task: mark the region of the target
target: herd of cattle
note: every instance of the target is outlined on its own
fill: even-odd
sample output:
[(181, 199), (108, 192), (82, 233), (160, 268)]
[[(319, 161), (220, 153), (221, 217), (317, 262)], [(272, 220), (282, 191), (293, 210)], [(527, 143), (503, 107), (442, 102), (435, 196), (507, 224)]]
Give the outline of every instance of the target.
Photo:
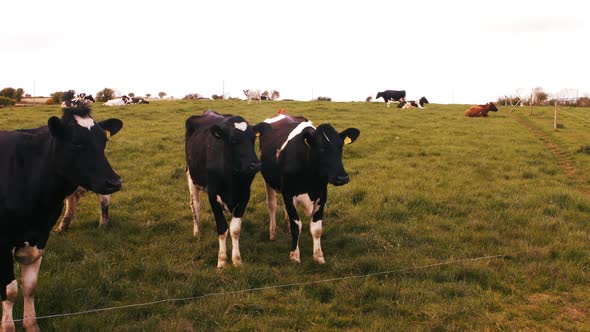
[[(354, 142), (360, 135), (359, 129), (351, 128), (338, 132), (332, 125), (325, 123), (316, 127), (307, 118), (288, 115), (282, 110), (275, 116), (252, 126), (241, 116), (225, 115), (209, 110), (200, 115), (189, 117), (186, 121), (185, 145), (186, 171), (195, 236), (202, 230), (199, 222), (200, 192), (206, 193), (215, 219), (219, 245), (217, 268), (223, 268), (227, 263), (226, 241), (229, 234), (232, 242), (231, 258), (233, 265), (242, 265), (239, 242), (242, 219), (250, 197), (250, 186), (257, 172), (261, 172), (265, 184), (269, 216), (269, 238), (274, 241), (276, 229), (277, 193), (281, 193), (285, 206), (285, 226), (291, 233), (290, 260), (300, 263), (299, 240), (302, 229), (302, 219), (296, 210), (299, 204), (310, 221), (310, 232), (313, 239), (313, 260), (319, 264), (325, 263), (321, 240), (328, 183), (339, 187), (350, 181), (342, 163), (343, 146)], [(6, 180), (0, 182), (0, 294), (2, 301), (2, 330), (14, 331), (12, 311), (18, 291), (13, 262), (19, 263), (22, 271), (21, 284), (24, 300), (23, 326), (28, 330), (38, 330), (34, 305), (34, 294), (42, 258), (49, 235), (66, 205), (66, 213), (56, 232), (66, 231), (70, 223), (76, 204), (86, 190), (98, 193), (102, 211), (101, 224), (108, 223), (108, 206), (111, 194), (121, 189), (122, 181), (112, 168), (104, 153), (108, 138), (118, 133), (124, 125), (120, 119), (108, 119), (97, 123), (92, 117), (89, 104), (94, 101), (92, 96), (81, 94), (62, 103), (62, 118), (51, 116), (46, 125), (39, 128), (0, 132), (0, 177)], [(422, 107), (429, 102), (423, 97), (418, 101), (405, 101), (405, 91), (387, 90), (376, 94), (387, 102), (396, 101), (403, 107)], [(498, 111), (493, 103), (471, 107), (465, 112), (466, 116), (487, 116), (488, 111)], [(148, 101), (122, 96), (123, 104)], [(259, 136), (260, 158), (255, 154), (255, 141)], [(231, 215), (229, 226), (223, 211)]]

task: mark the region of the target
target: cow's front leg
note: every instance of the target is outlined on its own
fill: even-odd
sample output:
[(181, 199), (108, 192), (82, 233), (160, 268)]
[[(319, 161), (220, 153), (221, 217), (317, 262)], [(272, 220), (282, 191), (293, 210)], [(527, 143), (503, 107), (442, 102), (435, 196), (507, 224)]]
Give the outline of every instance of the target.
[(310, 224), (310, 232), (312, 236), (313, 240), (313, 258), (316, 263), (321, 264), (325, 263), (323, 252), (321, 246), (321, 237), (323, 229), (323, 215), (326, 199), (327, 201), (327, 188), (325, 188), (320, 195), (320, 197), (317, 201), (313, 202), (313, 216), (312, 220)]
[(23, 293), (24, 303), (23, 326), (27, 332), (40, 331), (38, 324), (37, 326), (34, 298), (34, 294), (37, 283), (39, 270), (41, 265), (42, 257), (41, 257), (31, 264), (27, 265), (21, 264), (22, 275), (21, 280), (21, 286)]
[(240, 237), (242, 219), (238, 217), (232, 217), (230, 224), (230, 233), (232, 240), (232, 262), (234, 266), (242, 266), (242, 261), (239, 246), (239, 235)]
[(223, 214), (223, 210), (221, 204), (217, 200), (217, 196), (209, 192), (209, 199), (216, 223), (219, 244), (218, 261), (217, 268), (223, 268), (226, 266), (227, 258), (227, 243), (226, 243), (228, 232), (229, 232), (227, 222)]
[(300, 234), (302, 229), (302, 224), (299, 216), (293, 203), (293, 197), (289, 197), (283, 192), (283, 198), (286, 210), (289, 216), (291, 233), (292, 241), (291, 245), (290, 260), (300, 264), (300, 252), (298, 243)]
[(98, 199), (100, 203), (101, 211), (101, 217), (99, 226), (105, 226), (109, 223), (108, 216), (109, 205), (110, 203), (111, 195), (104, 195), (98, 194)]
[[(13, 280), (5, 286), (6, 292), (6, 298), (2, 300), (2, 321), (0, 324), (0, 331), (5, 332), (15, 332), (15, 325), (13, 319), (13, 307), (17, 297), (18, 291), (17, 280)], [(12, 269), (12, 265), (10, 268)]]
[(199, 191), (198, 187), (194, 184), (189, 171), (188, 168), (186, 172), (187, 179), (190, 195), (190, 203), (193, 219), (193, 236), (198, 236), (200, 232), (199, 214), (200, 206), (199, 195)]

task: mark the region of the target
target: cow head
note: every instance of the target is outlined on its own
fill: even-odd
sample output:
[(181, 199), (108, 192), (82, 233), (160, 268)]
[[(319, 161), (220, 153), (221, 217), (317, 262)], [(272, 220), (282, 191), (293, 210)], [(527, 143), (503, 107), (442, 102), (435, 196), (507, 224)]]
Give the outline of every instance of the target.
[(378, 92), (375, 99), (377, 99), (381, 97), (382, 97), (382, 92)]
[(255, 175), (260, 170), (261, 164), (255, 152), (255, 141), (257, 136), (271, 130), (271, 126), (268, 123), (262, 122), (254, 126), (249, 125), (244, 119), (238, 116), (235, 116), (222, 123), (213, 125), (210, 129), (213, 138), (224, 147), (219, 151), (224, 151), (232, 171), (235, 174)]
[(360, 134), (359, 130), (355, 128), (349, 128), (339, 133), (329, 124), (322, 124), (313, 131), (305, 131), (303, 135), (305, 142), (310, 147), (310, 157), (312, 165), (317, 171), (321, 179), (337, 186), (343, 185), (349, 182), (349, 177), (344, 168), (342, 162), (342, 158), (343, 146), (354, 142)]
[(121, 189), (121, 179), (112, 169), (104, 153), (105, 147), (109, 137), (114, 135), (124, 126), (120, 119), (110, 119), (96, 123), (90, 114), (90, 109), (85, 106), (79, 107), (69, 107), (64, 109), (61, 119), (55, 116), (48, 119), (48, 128), (50, 133), (55, 140), (54, 149), (54, 160), (57, 173), (71, 183), (100, 194), (110, 194)]
[(427, 104), (430, 102), (423, 96), (422, 96), (419, 101), (423, 106), (423, 104)]
[(493, 102), (490, 102), (488, 103), (489, 107), (489, 111), (497, 112), (498, 110), (496, 106)]

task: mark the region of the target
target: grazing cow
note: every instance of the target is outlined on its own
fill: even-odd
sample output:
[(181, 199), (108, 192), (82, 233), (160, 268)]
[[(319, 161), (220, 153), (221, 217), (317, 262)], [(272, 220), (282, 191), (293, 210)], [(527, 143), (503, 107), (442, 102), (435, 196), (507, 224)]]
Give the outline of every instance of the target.
[[(74, 213), (79, 201), (84, 195), (88, 191), (80, 186), (73, 193), (65, 198), (65, 212), (59, 226), (55, 230), (56, 233), (60, 233), (66, 231), (69, 227), (74, 216)], [(111, 196), (112, 195), (105, 195), (97, 194), (100, 205), (101, 212), (101, 216), (99, 226), (105, 226), (109, 223), (108, 216), (108, 212)]]
[(390, 107), (390, 103), (391, 103), (395, 101), (401, 102), (399, 101), (405, 101), (406, 94), (406, 90), (384, 90), (386, 91), (378, 92), (376, 98), (374, 99), (382, 98), (387, 105), (387, 107)]
[(17, 297), (18, 288), (13, 265), (15, 261), (21, 266), (22, 272), (21, 286), (24, 299), (24, 317), (23, 324), (26, 330), (38, 331), (34, 303), (34, 292), (43, 255), (49, 235), (63, 208), (64, 198), (72, 193), (79, 186), (105, 195), (121, 190), (121, 179), (113, 170), (104, 154), (108, 130), (112, 136), (119, 131), (123, 124), (119, 119), (108, 119), (97, 124), (92, 117), (88, 106), (71, 103), (64, 110), (61, 118), (53, 116), (47, 121), (48, 125), (40, 128), (11, 131), (0, 131), (0, 202), (0, 294), (2, 301), (2, 330), (15, 331), (12, 309)]
[(415, 107), (420, 108), (424, 108), (424, 105), (429, 103), (429, 102), (424, 96), (422, 97), (421, 97), (419, 101), (412, 100), (410, 101), (404, 101), (399, 103), (398, 108), (404, 108), (402, 109)]
[[(271, 129), (267, 123), (260, 123), (254, 126), (249, 125), (241, 116), (222, 115), (210, 110), (198, 116), (191, 116), (186, 121), (186, 128), (185, 145), (187, 169), (187, 178), (190, 194), (190, 200), (194, 224), (193, 233), (196, 237), (200, 232), (199, 215), (200, 206), (199, 199), (199, 191), (207, 192), (210, 205), (216, 221), (219, 244), (218, 262), (217, 267), (222, 269), (226, 264), (227, 257), (226, 250), (226, 239), (229, 231), (232, 242), (232, 264), (237, 266), (242, 264), (239, 248), (239, 238), (243, 215), (250, 197), (250, 186), (255, 175), (260, 169), (260, 161), (256, 155), (254, 146), (257, 135)], [(223, 212), (224, 209), (231, 214), (231, 220), (228, 232), (228, 225)]]
[(349, 182), (349, 177), (342, 164), (342, 145), (354, 142), (361, 133), (357, 128), (349, 128), (339, 133), (329, 124), (322, 124), (315, 128), (310, 121), (303, 117), (293, 117), (286, 114), (280, 114), (275, 117), (264, 120), (272, 126), (272, 131), (261, 134), (260, 139), (261, 160), (262, 166), (261, 170), (266, 186), (267, 200), (270, 217), (270, 240), (274, 239), (276, 234), (276, 222), (275, 215), (277, 207), (276, 192), (281, 192), (285, 205), (285, 209), (288, 216), (292, 241), (291, 246), (290, 259), (295, 262), (300, 263), (299, 242), (299, 236), (302, 229), (301, 219), (296, 210), (297, 204), (301, 204), (306, 215), (312, 218), (310, 225), (310, 231), (313, 238), (313, 259), (320, 264), (325, 263), (320, 241), (322, 231), (323, 215), (327, 197), (327, 187), (328, 183), (338, 186), (343, 185)]
[(250, 104), (252, 99), (257, 100), (257, 103), (260, 104), (261, 102), (261, 95), (260, 90), (243, 90), (243, 91), (247, 98), (247, 103)]
[(490, 111), (497, 112), (498, 110), (494, 103), (490, 102), (484, 105), (476, 105), (469, 108), (469, 109), (464, 112), (465, 116), (470, 117), (487, 117)]

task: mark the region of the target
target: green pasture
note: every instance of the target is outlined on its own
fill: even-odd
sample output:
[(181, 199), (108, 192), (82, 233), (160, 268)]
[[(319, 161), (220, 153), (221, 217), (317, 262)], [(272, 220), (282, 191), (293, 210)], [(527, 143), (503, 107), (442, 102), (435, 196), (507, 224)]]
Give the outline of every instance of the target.
[[(248, 105), (243, 101), (162, 101), (119, 107), (94, 106), (96, 120), (117, 117), (124, 121), (124, 128), (108, 143), (107, 154), (114, 168), (123, 177), (124, 189), (111, 198), (110, 227), (98, 229), (99, 209), (95, 195), (85, 196), (68, 233), (51, 236), (41, 270), (36, 299), (38, 317), (168, 300), (156, 304), (38, 320), (44, 331), (76, 331), (331, 330), (405, 331), (410, 330), (590, 330), (590, 195), (582, 186), (590, 177), (590, 155), (583, 147), (590, 145), (590, 109), (572, 108), (560, 113), (560, 127), (553, 131), (553, 108), (519, 108), (510, 114), (506, 107), (486, 118), (467, 118), (462, 115), (468, 106), (428, 104), (425, 110), (388, 108), (382, 103), (274, 102)], [(344, 149), (343, 161), (352, 181), (344, 187), (329, 187), (322, 242), (326, 265), (318, 266), (313, 261), (309, 221), (306, 217), (300, 243), (302, 264), (296, 265), (289, 261), (289, 236), (279, 231), (275, 241), (269, 241), (267, 204), (261, 176), (255, 177), (240, 239), (243, 268), (216, 269), (218, 246), (213, 217), (205, 197), (201, 196), (203, 234), (194, 239), (184, 164), (184, 120), (207, 109), (242, 115), (253, 125), (282, 109), (293, 115), (305, 115), (317, 125), (329, 121), (339, 130), (354, 126), (362, 131), (358, 140)], [(0, 109), (0, 130), (43, 126), (51, 115), (60, 115), (59, 105)], [(564, 158), (575, 168), (577, 183), (562, 168)], [(14, 318), (22, 317), (22, 293), (18, 296)], [(548, 148), (549, 142), (561, 148), (560, 156)], [(523, 124), (546, 133), (544, 140)], [(281, 230), (283, 217), (281, 208), (276, 216)]]

